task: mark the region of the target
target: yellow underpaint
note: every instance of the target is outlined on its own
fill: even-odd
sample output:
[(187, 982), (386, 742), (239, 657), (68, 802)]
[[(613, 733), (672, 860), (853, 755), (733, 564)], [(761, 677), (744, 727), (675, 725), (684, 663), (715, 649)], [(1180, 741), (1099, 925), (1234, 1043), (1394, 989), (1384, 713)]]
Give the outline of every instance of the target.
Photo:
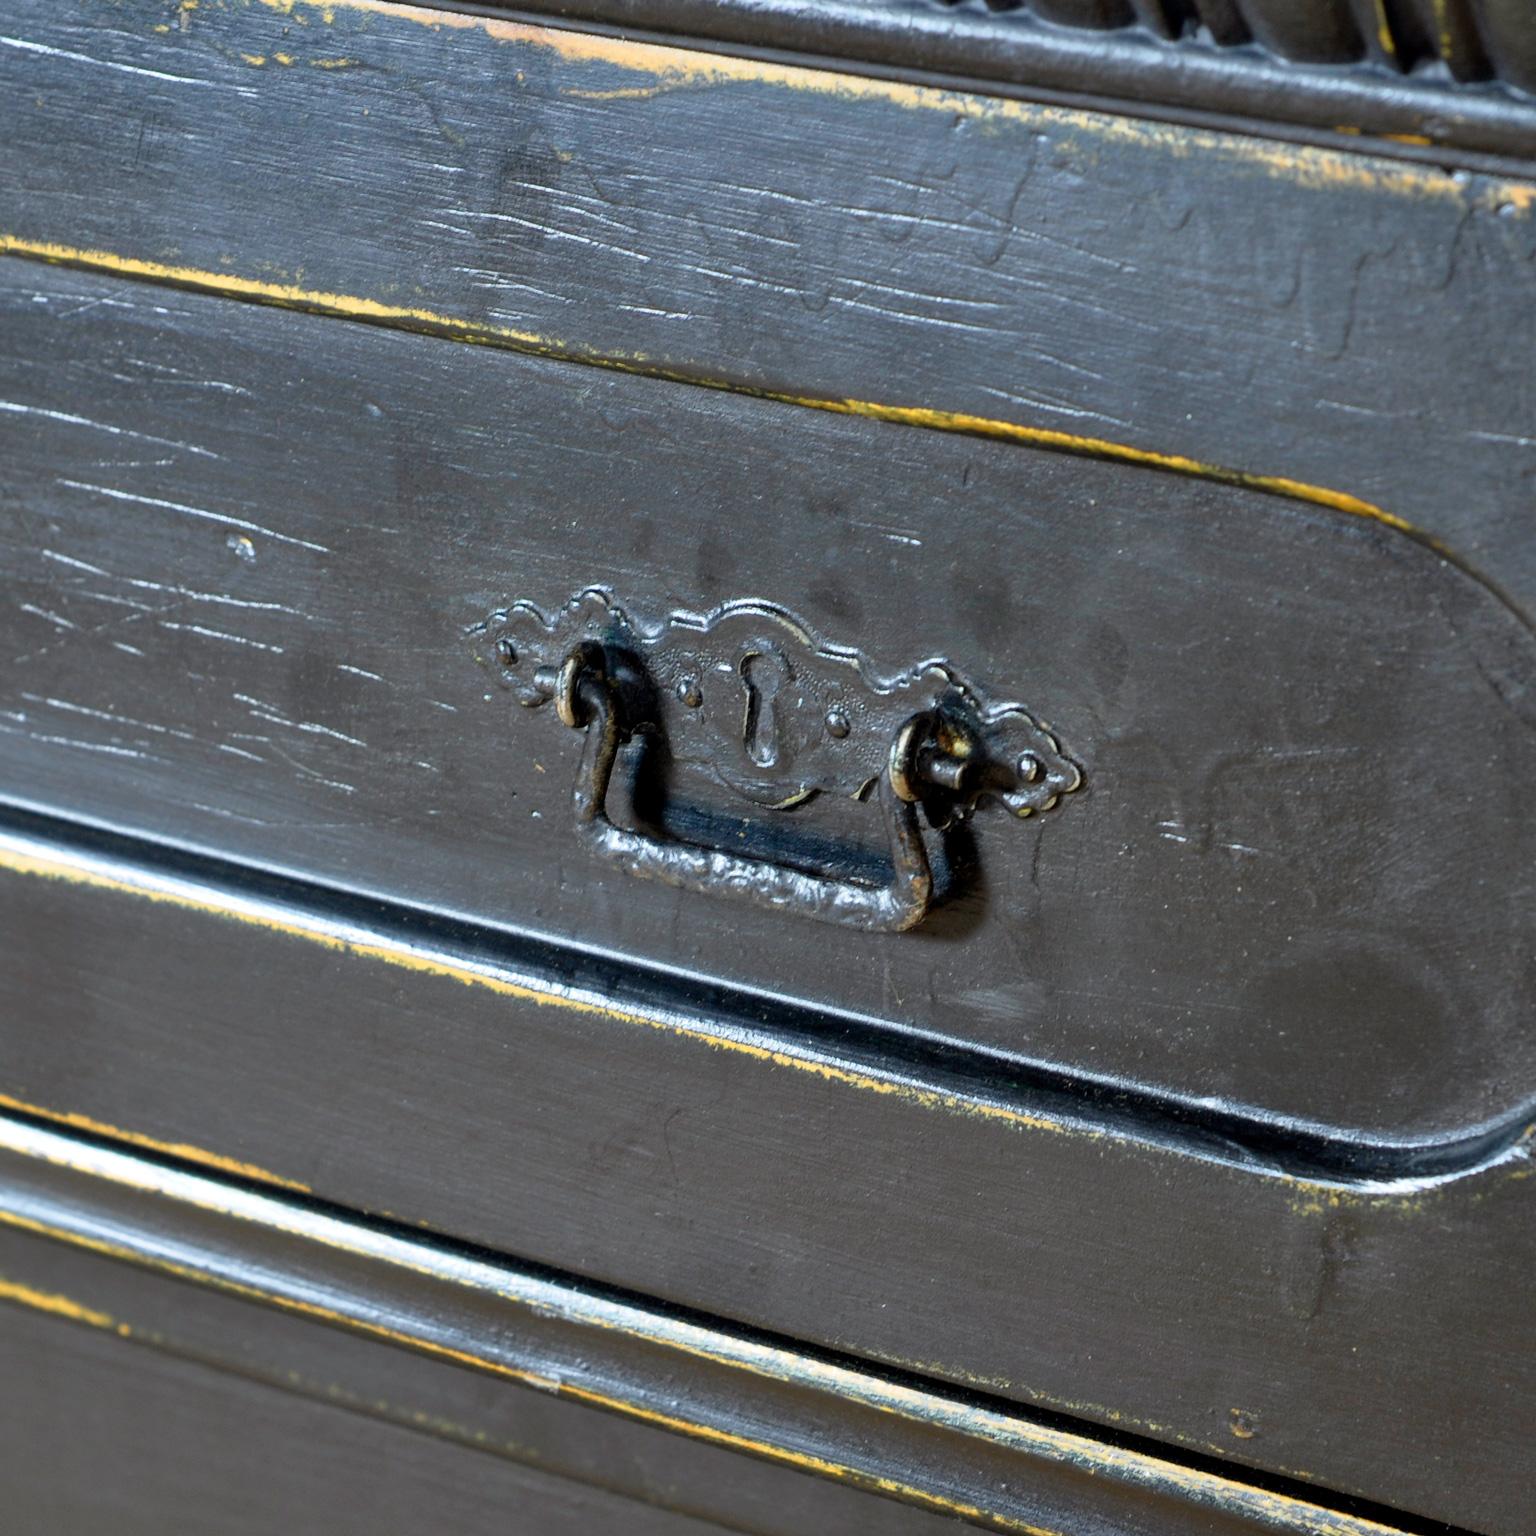
[[(301, 9), (318, 10), (329, 25), (340, 12), (369, 14), (430, 28), (475, 31), (500, 42), (544, 49), (571, 63), (604, 65), (649, 77), (634, 94), (655, 95), (674, 89), (746, 85), (775, 88), (853, 100), (878, 100), (910, 110), (937, 112), (982, 124), (1023, 123), (1033, 132), (1049, 131), (1149, 149), (1172, 158), (1216, 158), (1307, 187), (1370, 190), (1408, 198), (1465, 201), (1467, 191), (1455, 177), (1437, 167), (1338, 150), (1006, 98), (703, 51), (375, 0), (262, 0), (286, 16)], [(1484, 203), (1492, 208), (1509, 199), (1507, 187), (1522, 183), (1489, 182)], [(1390, 30), (1380, 39), (1387, 57), (1395, 56)], [(1385, 20), (1380, 0), (1376, 0), (1376, 14)]]
[(1000, 419), (927, 407), (790, 394), (678, 373), (641, 355), (596, 354), (539, 333), (473, 321), (427, 309), (224, 272), (214, 272), (0, 233), (0, 255), (12, 255), (305, 311), (407, 329), (418, 328), (466, 342), (494, 345), (542, 356), (689, 383), (789, 405), (903, 425), (979, 437), (1143, 467), (1280, 496), (1365, 518), (1433, 544), (1406, 520), (1352, 494), (1286, 477), (1242, 470), (1182, 456)]
[(1285, 477), (1241, 471), (1180, 455), (1164, 454), (1106, 440), (961, 413), (849, 400), (816, 400), (764, 392), (766, 398), (889, 422), (999, 439), (1067, 453), (1111, 460), (1279, 495), (1378, 521), (1400, 532), (1425, 538), (1412, 524), (1378, 506), (1350, 494)]
[(1398, 62), (1398, 49), (1386, 11), (1384, 0), (1373, 0), (1373, 7), (1376, 24), (1378, 45), (1385, 59), (1394, 64)]
[[(300, 1193), (310, 1193), (309, 1186), (279, 1176), (259, 1167), (220, 1155), (186, 1143), (165, 1141), (103, 1122), (82, 1114), (47, 1108), (0, 1092), (0, 1107), (47, 1120), (51, 1123), (113, 1139), (214, 1170)], [(8, 867), (0, 857), (0, 867)]]
[(41, 1291), (0, 1277), (0, 1300), (19, 1304), (55, 1316), (103, 1330), (120, 1331), (117, 1321), (108, 1313), (87, 1307), (61, 1294)]
[(562, 1387), (562, 1396), (716, 1445), (764, 1457), (816, 1475), (844, 1481), (949, 1515), (1035, 1536), (1061, 1536), (1056, 1530), (1006, 1518), (975, 1505), (936, 1494), (913, 1484), (861, 1472), (838, 1463), (680, 1417), (664, 1413), (593, 1390), (568, 1383)]
[(1455, 42), (1448, 9), (1448, 0), (1432, 0), (1434, 16), (1437, 30), (1440, 58), (1449, 64), (1455, 56)]

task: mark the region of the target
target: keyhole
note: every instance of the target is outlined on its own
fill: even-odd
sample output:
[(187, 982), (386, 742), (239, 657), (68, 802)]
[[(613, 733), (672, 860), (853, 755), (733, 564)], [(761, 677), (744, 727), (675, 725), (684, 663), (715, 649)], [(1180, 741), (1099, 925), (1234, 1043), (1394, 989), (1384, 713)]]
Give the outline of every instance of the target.
[(743, 731), (743, 745), (748, 757), (759, 768), (771, 770), (777, 766), (779, 759), (779, 725), (776, 700), (780, 689), (789, 679), (789, 669), (785, 659), (776, 654), (752, 652), (743, 657), (740, 668), (747, 697)]

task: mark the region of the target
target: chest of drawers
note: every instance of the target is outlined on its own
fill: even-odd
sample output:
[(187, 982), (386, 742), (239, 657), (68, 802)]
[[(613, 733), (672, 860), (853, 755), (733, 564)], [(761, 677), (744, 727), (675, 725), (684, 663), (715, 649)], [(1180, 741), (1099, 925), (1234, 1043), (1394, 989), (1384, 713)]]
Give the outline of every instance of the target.
[(1534, 219), (1529, 39), (1509, 8), (1191, 6), (595, 5), (534, 19), (396, 4), (15, 2), (0, 44), (11, 147), (0, 181), (0, 522), (8, 660), (0, 705), (0, 1279), (7, 1485), (30, 1530), (150, 1529), (191, 1508), (204, 1528), (815, 1530), (1470, 1530), (1524, 1536), (1530, 1506), (1532, 970)]

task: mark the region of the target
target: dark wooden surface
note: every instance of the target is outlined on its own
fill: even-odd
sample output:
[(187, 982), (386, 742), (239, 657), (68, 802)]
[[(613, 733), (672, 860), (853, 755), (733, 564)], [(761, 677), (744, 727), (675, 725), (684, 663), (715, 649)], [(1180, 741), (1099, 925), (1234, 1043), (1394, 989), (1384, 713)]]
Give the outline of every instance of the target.
[[(834, 415), (11, 262), (0, 272), (0, 309), (12, 347), (0, 364), (8, 601), (0, 622), (12, 663), (0, 686), (0, 758), (11, 797), (415, 904), (877, 1019), (913, 1036), (984, 1047), (971, 1072), (1030, 1063), (1259, 1129), (1288, 1124), (1333, 1135), (1332, 1158), (1401, 1171), (1518, 1127), (1536, 1088), (1524, 891), (1536, 861), (1526, 804), (1536, 765), (1523, 680), (1536, 672), (1532, 636), (1491, 591), (1421, 544), (1364, 517), (1185, 477)], [(951, 838), (951, 900), (903, 938), (808, 929), (800, 918), (637, 884), (578, 846), (570, 803), (580, 743), (545, 710), (519, 708), (472, 626), (516, 596), (554, 606), (596, 580), (653, 618), (750, 594), (783, 604), (890, 672), (937, 654), (1048, 720), (1085, 771), (1086, 787), (1032, 822), (979, 814), (967, 839)], [(668, 799), (731, 819), (670, 834), (720, 844), (752, 831), (776, 858), (827, 862), (850, 844), (881, 857), (875, 810), (832, 796), (791, 813), (766, 811), (680, 771)]]
[[(722, 1531), (773, 1530), (773, 1526), (726, 1524), (654, 1507), (393, 1423), (166, 1354), (131, 1349), (109, 1334), (10, 1306), (0, 1306), (0, 1476), (11, 1530), (88, 1536), (161, 1536), (166, 1530), (195, 1530), (230, 1536), (290, 1536), (298, 1531), (340, 1536), (434, 1530), (519, 1536), (702, 1536)], [(825, 1530), (860, 1529), (833, 1521)]]
[(325, 1198), (820, 1345), (1501, 1536), (1527, 1536), (1533, 1315), (1525, 1289), (1499, 1281), (1536, 1263), (1528, 1146), (1462, 1177), (1350, 1187), (1252, 1167), (984, 1097), (947, 1095), (893, 1071), (857, 1073), (835, 1057), (723, 1019), (691, 1018), (601, 995), (585, 999), (408, 930), (337, 930), (335, 919), (188, 882), (134, 895), (135, 866), (12, 842), (0, 891), (0, 1015), (10, 1019), (5, 1092), (61, 1120), (308, 1185)]
[[(0, 1232), (0, 1358), (7, 1444), (0, 1463), (11, 1530), (64, 1533), (164, 1530), (299, 1532), (438, 1529), (438, 1516), (409, 1502), (440, 1490), (458, 1530), (736, 1531), (759, 1536), (802, 1536), (813, 1529), (845, 1536), (924, 1536), (957, 1529), (959, 1522), (464, 1368), (7, 1228)], [(183, 1502), (167, 1507), (179, 1470)], [(330, 1519), (348, 1507), (355, 1521), (337, 1526)], [(371, 1488), (357, 1486), (372, 1467)]]
[(1250, 1481), (1206, 1460), (1173, 1456), (1139, 1436), (1096, 1434), (1060, 1417), (1023, 1414), (992, 1397), (952, 1391), (698, 1317), (444, 1244), (419, 1232), (181, 1172), (0, 1116), (0, 1277), (0, 1297), (88, 1324), (125, 1339), (253, 1378), (673, 1509), (757, 1530), (929, 1531), (956, 1521), (997, 1531), (1075, 1536), (1388, 1536), (1400, 1523), (1390, 1512), (1321, 1496), (1289, 1479)]
[[(0, 770), (9, 826), (58, 839), (35, 860), (11, 837), (0, 892), (0, 1093), (46, 1118), (190, 1159), (257, 1165), (329, 1199), (777, 1334), (1495, 1536), (1528, 1536), (1534, 1315), (1519, 1278), (1530, 1270), (1529, 811), (1536, 186), (1489, 169), (1316, 147), (390, 7), (15, 1), (0, 32), (9, 153), (0, 175), (0, 527), (7, 573)], [(575, 738), (509, 703), (465, 631), (515, 596), (553, 603), (596, 580), (642, 610), (760, 596), (895, 669), (938, 652), (1048, 718), (1088, 773), (1083, 793), (1025, 828), (985, 824), (943, 859), (955, 893), (927, 933), (868, 941), (598, 877), (566, 834)], [(130, 1425), (80, 1366), (9, 1454), (64, 1480), (78, 1464), (33, 1454), (69, 1402), (99, 1401), (95, 1432), (143, 1457), (142, 1506), (163, 1509), (181, 1409)], [(244, 1386), (189, 1416), (188, 1447), (250, 1421), (315, 1475), (311, 1412), (369, 1443), (406, 1434)], [(869, 864), (868, 825), (810, 812), (819, 857)], [(468, 1452), (424, 1441), (392, 1504), (404, 1512)], [(500, 1461), (455, 1496), (506, 1478), (565, 1519), (573, 1494)], [(212, 1460), (206, 1486), (236, 1498), (249, 1472)], [(183, 1364), (162, 1364), (141, 1390), (178, 1397)], [(91, 1529), (86, 1491), (52, 1522)]]
[[(1453, 6), (1424, 0), (1371, 8), (1351, 0), (1234, 5), (1228, 0), (1139, 0), (1057, 4), (1035, 8), (971, 0), (529, 0), (497, 10), (547, 15), (577, 25), (645, 29), (695, 45), (788, 50), (850, 62), (862, 71), (899, 69), (1019, 90), (1033, 99), (1083, 101), (1166, 118), (1251, 124), (1270, 134), (1325, 138), (1376, 137), (1384, 149), (1432, 161), (1448, 149), (1462, 155), (1492, 152), (1530, 160), (1536, 108), (1536, 47), (1521, 0)], [(1526, 81), (1526, 91), (1484, 83), (1495, 77)], [(1437, 54), (1449, 67), (1444, 72), (1428, 62)], [(1251, 46), (1256, 32), (1271, 46)], [(1211, 30), (1196, 29), (1202, 12)]]
[[(379, 6), (209, 2), (182, 14), (171, 1), (15, 0), (0, 51), (0, 80), (14, 103), (0, 205), (0, 243), (56, 246), (198, 273), (209, 283), (384, 316), (403, 309), (479, 332), (503, 329), (660, 370), (814, 397), (959, 413), (1317, 483), (1378, 502), (1439, 536), (1528, 607), (1536, 595), (1536, 551), (1527, 535), (1536, 453), (1532, 440), (1536, 204), (1530, 182), (1061, 109)], [(723, 514), (735, 521), (754, 511), (747, 485)]]

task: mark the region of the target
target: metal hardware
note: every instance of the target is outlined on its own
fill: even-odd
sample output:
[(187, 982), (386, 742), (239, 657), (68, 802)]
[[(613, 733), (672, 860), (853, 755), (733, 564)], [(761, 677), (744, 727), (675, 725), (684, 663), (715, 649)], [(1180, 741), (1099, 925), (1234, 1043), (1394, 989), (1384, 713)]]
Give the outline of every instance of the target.
[[(980, 804), (994, 803), (1021, 817), (1049, 809), (1081, 784), (1081, 775), (1048, 730), (1017, 705), (990, 706), (951, 666), (934, 660), (889, 679), (875, 674), (856, 652), (821, 643), (785, 611), (755, 601), (733, 604), (707, 615), (675, 614), (659, 626), (643, 627), (600, 590), (581, 594), (549, 620), (530, 603), (517, 603), (474, 628), (504, 684), (528, 707), (552, 702), (563, 725), (586, 732), (574, 799), (578, 835), (595, 853), (637, 875), (873, 931), (902, 931), (922, 922), (933, 901), (934, 882), (916, 813), (940, 830), (970, 816)], [(877, 802), (889, 841), (892, 876), (884, 885), (864, 884), (622, 828), (607, 815), (607, 794), (619, 752), (640, 731), (662, 735), (674, 763), (701, 770), (757, 805), (785, 812), (827, 791)]]

